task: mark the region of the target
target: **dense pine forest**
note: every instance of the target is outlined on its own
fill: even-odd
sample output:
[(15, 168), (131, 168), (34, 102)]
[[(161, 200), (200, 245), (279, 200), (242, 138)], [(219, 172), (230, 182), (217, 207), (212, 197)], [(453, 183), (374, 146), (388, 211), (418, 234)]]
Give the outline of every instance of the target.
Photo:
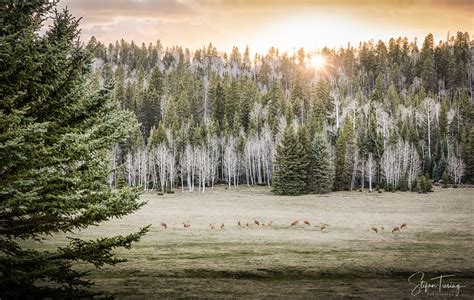
[[(455, 185), (474, 181), (474, 141), (472, 88), (474, 46), (468, 33), (459, 32), (436, 44), (432, 35), (428, 34), (421, 45), (406, 38), (392, 38), (387, 42), (362, 42), (359, 46), (308, 52), (302, 49), (290, 54), (271, 47), (268, 53), (251, 56), (248, 46), (242, 53), (237, 47), (228, 53), (218, 51), (212, 44), (195, 51), (178, 47), (166, 48), (160, 43), (139, 45), (122, 40), (107, 46), (92, 37), (87, 46), (95, 55), (92, 85), (109, 88), (122, 107), (135, 113), (139, 124), (133, 138), (114, 147), (110, 161), (114, 171), (109, 181), (110, 186), (135, 186), (164, 193), (176, 189), (204, 192), (218, 183), (225, 183), (230, 189), (239, 185), (269, 185), (278, 194), (324, 193), (334, 190), (374, 189), (424, 191), (431, 190), (431, 180)], [(323, 68), (315, 68), (310, 61), (315, 54), (325, 60)]]

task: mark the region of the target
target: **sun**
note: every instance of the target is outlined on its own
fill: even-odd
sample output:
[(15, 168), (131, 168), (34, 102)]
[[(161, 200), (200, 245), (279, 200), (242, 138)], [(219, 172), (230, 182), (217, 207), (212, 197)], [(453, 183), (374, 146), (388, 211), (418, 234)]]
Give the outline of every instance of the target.
[(316, 69), (321, 69), (325, 64), (325, 58), (321, 55), (313, 55), (311, 58), (311, 62), (312, 66)]

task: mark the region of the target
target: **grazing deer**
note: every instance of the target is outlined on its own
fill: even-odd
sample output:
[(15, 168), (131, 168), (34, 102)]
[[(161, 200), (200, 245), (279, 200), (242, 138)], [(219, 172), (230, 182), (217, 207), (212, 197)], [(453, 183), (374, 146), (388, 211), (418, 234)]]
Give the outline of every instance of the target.
[(261, 223), (257, 220), (254, 220), (254, 223), (259, 226), (260, 224)]
[(323, 231), (328, 227), (330, 226), (327, 224), (323, 224), (321, 225), (320, 226), (320, 231), (321, 231), (325, 232)]
[(296, 220), (292, 222), (291, 225), (291, 226), (295, 226), (299, 224), (299, 220)]
[(375, 227), (371, 227), (371, 230), (375, 232), (377, 234), (378, 233), (378, 229)]
[(222, 223), (220, 227), (222, 229), (224, 229), (224, 223)]
[(215, 228), (216, 227), (212, 224), (209, 224), (210, 227), (213, 231)]
[(271, 227), (273, 222), (274, 221), (270, 220), (267, 225), (267, 226)]
[(310, 226), (310, 222), (308, 220), (304, 220), (304, 224), (308, 225), (309, 226)]
[(191, 226), (191, 224), (183, 222), (184, 229), (185, 228), (190, 228)]
[(241, 227), (242, 225), (241, 226), (241, 221), (239, 219), (238, 224), (238, 226)]
[(402, 223), (404, 224), (401, 224), (400, 229), (402, 229), (407, 228), (407, 224), (406, 223)]
[(397, 226), (393, 228), (392, 233), (394, 233), (398, 231), (399, 232), (400, 232), (400, 228)]
[(384, 231), (384, 227), (382, 225), (381, 230), (382, 231)]
[(165, 228), (163, 229), (167, 229), (167, 224), (165, 223), (161, 223), (160, 226), (163, 227)]

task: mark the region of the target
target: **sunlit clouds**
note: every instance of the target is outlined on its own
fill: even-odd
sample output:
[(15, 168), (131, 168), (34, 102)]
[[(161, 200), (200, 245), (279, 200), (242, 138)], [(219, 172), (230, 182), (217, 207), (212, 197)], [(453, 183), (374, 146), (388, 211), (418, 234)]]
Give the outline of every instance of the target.
[(257, 1), (241, 0), (235, 1), (201, 0), (64, 0), (59, 3), (61, 7), (68, 6), (74, 15), (83, 18), (81, 25), (84, 40), (94, 36), (107, 43), (122, 39), (148, 43), (160, 39), (165, 46), (179, 45), (193, 49), (200, 48), (211, 42), (219, 49), (229, 51), (234, 45), (242, 49), (248, 44), (253, 52), (264, 52), (272, 46), (288, 51), (302, 47), (309, 49), (317, 49), (325, 46), (334, 47), (346, 46), (348, 42), (355, 45), (364, 40), (387, 40), (391, 37), (406, 36), (411, 39), (416, 37), (421, 38), (431, 31), (437, 40), (444, 40), (449, 32), (453, 35), (457, 30), (474, 32), (474, 1), (353, 1), (343, 0), (333, 1), (317, 0), (274, 1), (264, 0)]

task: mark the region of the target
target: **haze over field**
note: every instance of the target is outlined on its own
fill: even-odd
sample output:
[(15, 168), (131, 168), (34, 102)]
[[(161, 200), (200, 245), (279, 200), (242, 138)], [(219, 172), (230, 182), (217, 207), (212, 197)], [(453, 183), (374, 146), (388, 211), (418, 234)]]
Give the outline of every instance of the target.
[(68, 6), (75, 15), (84, 17), (81, 24), (83, 40), (87, 41), (93, 35), (106, 44), (123, 38), (140, 43), (154, 42), (159, 38), (165, 46), (180, 45), (194, 49), (201, 48), (211, 42), (220, 50), (230, 51), (234, 45), (242, 49), (248, 44), (252, 51), (263, 53), (273, 46), (286, 51), (304, 47), (308, 49), (345, 46), (349, 43), (356, 45), (361, 41), (373, 39), (387, 41), (391, 37), (406, 36), (410, 39), (417, 38), (421, 40), (430, 31), (435, 37), (435, 41), (445, 40), (449, 31), (452, 35), (459, 31), (473, 32), (474, 26), (473, 20), (474, 2), (462, 0), (387, 1), (361, 0), (352, 1), (344, 0), (331, 1), (323, 0), (270, 1), (266, 0), (249, 1), (189, 0), (101, 0), (67, 0), (59, 2), (61, 7)]

